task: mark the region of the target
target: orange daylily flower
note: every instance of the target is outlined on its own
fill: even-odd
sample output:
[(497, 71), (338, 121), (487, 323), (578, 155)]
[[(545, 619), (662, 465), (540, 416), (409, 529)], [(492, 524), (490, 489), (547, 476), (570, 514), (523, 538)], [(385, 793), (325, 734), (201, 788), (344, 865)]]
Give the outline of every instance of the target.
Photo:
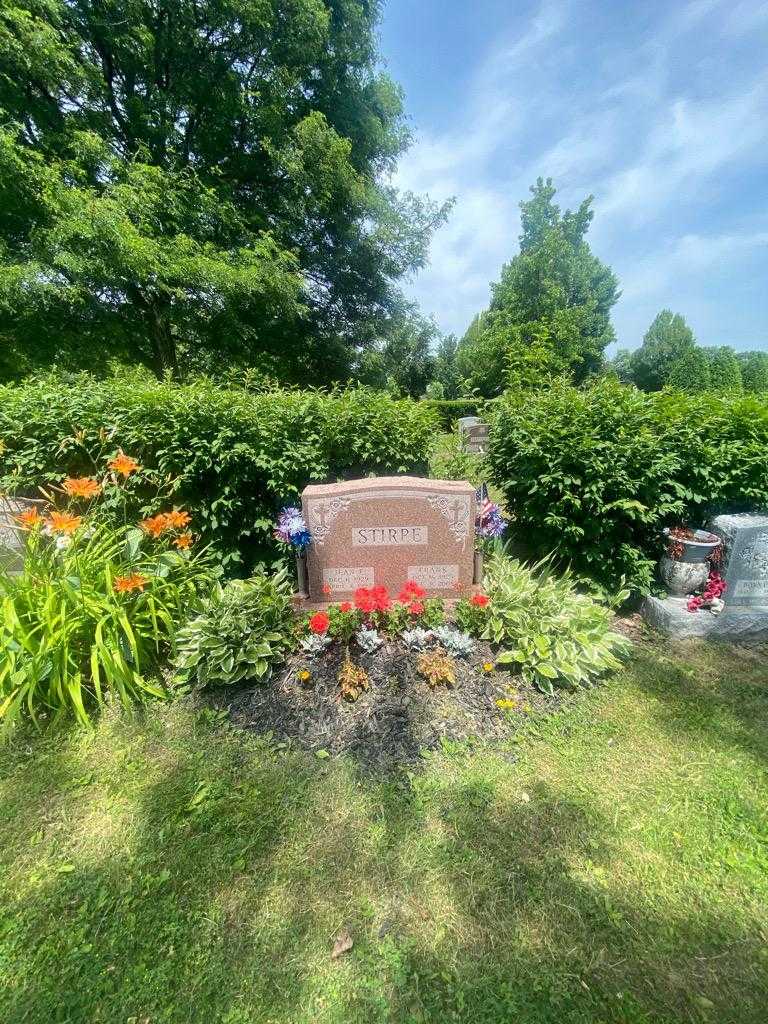
[(156, 516), (142, 520), (139, 524), (140, 528), (153, 537), (157, 538), (168, 529), (168, 524), (164, 514), (158, 514)]
[(52, 511), (45, 521), (45, 524), (52, 533), (71, 534), (78, 529), (82, 522), (82, 517), (65, 512)]
[(163, 514), (168, 528), (185, 528), (191, 521), (191, 517), (188, 512), (176, 509)]
[(31, 529), (43, 520), (38, 510), (35, 506), (31, 506), (20, 514), (14, 517), (21, 527), (25, 529)]
[(108, 462), (108, 467), (123, 476), (128, 477), (131, 473), (139, 471), (142, 468), (136, 460), (120, 451), (117, 456), (112, 459)]
[(141, 591), (145, 588), (149, 581), (145, 576), (136, 573), (126, 576), (119, 576), (114, 579), (113, 586), (115, 591), (119, 593), (130, 592), (137, 590)]
[(62, 488), (66, 493), (72, 497), (78, 497), (90, 499), (100, 493), (101, 487), (94, 479), (89, 477), (77, 478), (68, 477), (63, 481)]
[(178, 549), (183, 550), (190, 548), (192, 541), (192, 536), (189, 532), (179, 535), (173, 542)]

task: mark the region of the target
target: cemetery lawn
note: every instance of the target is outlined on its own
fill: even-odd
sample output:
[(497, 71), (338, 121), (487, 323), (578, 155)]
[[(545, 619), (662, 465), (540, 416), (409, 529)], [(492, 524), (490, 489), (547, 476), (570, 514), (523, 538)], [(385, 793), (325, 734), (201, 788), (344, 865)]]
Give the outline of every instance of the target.
[[(108, 711), (91, 735), (73, 731), (0, 749), (0, 1020), (11, 1022), (306, 1024), (579, 1022), (764, 1024), (768, 1002), (768, 670), (765, 653), (691, 646), (679, 658), (661, 644), (640, 646), (624, 672), (605, 686), (576, 697), (556, 716), (532, 720), (506, 752), (455, 748), (428, 760), (422, 773), (371, 779), (352, 764), (287, 751), (227, 728), (216, 714), (176, 704), (128, 721)], [(333, 940), (345, 926), (355, 942), (351, 951), (332, 961)]]

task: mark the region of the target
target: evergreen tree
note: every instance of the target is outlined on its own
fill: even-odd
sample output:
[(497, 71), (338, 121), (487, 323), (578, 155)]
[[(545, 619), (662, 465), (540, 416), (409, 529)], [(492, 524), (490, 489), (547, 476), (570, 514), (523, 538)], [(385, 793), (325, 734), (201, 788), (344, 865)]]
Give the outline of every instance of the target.
[(728, 346), (704, 348), (704, 351), (709, 361), (712, 391), (725, 394), (738, 394), (743, 393), (744, 388), (741, 367), (734, 350)]
[[(539, 179), (531, 189), (532, 197), (521, 204), (522, 220), (519, 253), (503, 268), (500, 281), (493, 285), (490, 309), (472, 324), (461, 346), (460, 363), (471, 386), (490, 398), (504, 389), (510, 365), (515, 378), (536, 385), (529, 376), (538, 367), (544, 376), (566, 372), (579, 381), (601, 368), (604, 349), (615, 338), (609, 314), (619, 295), (617, 280), (610, 269), (594, 256), (585, 238), (593, 217), (590, 196), (576, 210), (563, 213), (554, 202), (555, 190), (550, 179)], [(536, 353), (525, 354), (525, 347), (532, 346)]]
[(643, 390), (650, 391), (660, 390), (667, 383), (672, 367), (686, 354), (695, 348), (695, 339), (692, 331), (680, 314), (664, 309), (655, 318), (645, 335), (642, 346), (632, 354), (631, 367), (635, 383)]
[(667, 376), (666, 387), (691, 394), (703, 393), (712, 389), (712, 383), (709, 360), (704, 349), (695, 346), (686, 350), (683, 354), (672, 366)]
[(742, 352), (737, 355), (742, 374), (744, 389), (747, 393), (758, 394), (768, 394), (768, 352), (758, 351)]

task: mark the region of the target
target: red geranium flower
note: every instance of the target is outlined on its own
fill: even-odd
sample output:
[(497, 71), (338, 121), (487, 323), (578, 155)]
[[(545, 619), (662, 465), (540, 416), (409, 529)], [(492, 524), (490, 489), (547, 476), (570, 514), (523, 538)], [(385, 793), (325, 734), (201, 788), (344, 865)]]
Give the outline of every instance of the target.
[(482, 608), (488, 605), (490, 600), (489, 597), (484, 594), (476, 594), (471, 597), (471, 602), (474, 606)]
[(375, 602), (370, 591), (366, 588), (359, 588), (355, 591), (354, 598), (354, 604), (357, 609), (366, 614), (371, 613), (375, 607)]
[(426, 590), (417, 583), (409, 579), (404, 586), (400, 596), (398, 599), (402, 600), (406, 603), (410, 600), (418, 600), (423, 599), (426, 595)]
[(328, 614), (324, 612), (318, 612), (311, 617), (309, 621), (309, 627), (312, 632), (319, 635), (326, 633), (330, 624), (330, 620)]
[(353, 610), (353, 606), (351, 602), (347, 601), (341, 603), (339, 607), (342, 613), (348, 613)]
[(415, 601), (410, 604), (409, 609), (410, 613), (414, 615), (421, 615), (424, 611), (424, 605), (419, 601)]

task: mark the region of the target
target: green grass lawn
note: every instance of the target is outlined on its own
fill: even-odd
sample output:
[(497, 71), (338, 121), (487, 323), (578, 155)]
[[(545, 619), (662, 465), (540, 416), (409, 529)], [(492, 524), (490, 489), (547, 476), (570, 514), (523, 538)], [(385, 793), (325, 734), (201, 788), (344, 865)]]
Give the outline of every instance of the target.
[[(573, 699), (558, 716), (532, 721), (508, 750), (462, 749), (430, 758), (421, 772), (371, 780), (351, 763), (312, 758), (227, 729), (213, 715), (176, 704), (131, 721), (108, 713), (95, 731), (16, 743), (0, 753), (0, 1021), (7, 1022), (202, 1022), (300, 1024), (399, 1022), (701, 1022), (765, 1024), (768, 1008), (768, 670), (759, 655), (692, 647), (682, 662), (660, 646), (647, 645), (619, 679)], [(334, 937), (347, 925), (355, 947), (337, 962), (330, 959)]]

